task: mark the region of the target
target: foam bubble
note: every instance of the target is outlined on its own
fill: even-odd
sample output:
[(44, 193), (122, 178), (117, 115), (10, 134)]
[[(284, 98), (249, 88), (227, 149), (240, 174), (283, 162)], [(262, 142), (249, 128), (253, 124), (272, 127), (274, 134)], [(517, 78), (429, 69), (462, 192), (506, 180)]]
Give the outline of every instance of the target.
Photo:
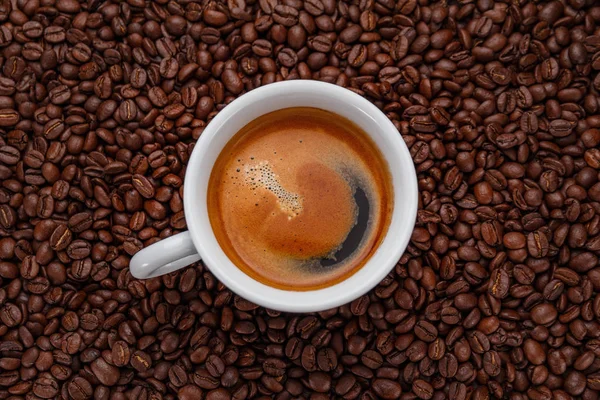
[(286, 190), (281, 183), (278, 175), (273, 170), (269, 162), (264, 160), (257, 163), (250, 164), (246, 164), (243, 169), (245, 184), (253, 189), (263, 188), (277, 196), (277, 204), (280, 210), (288, 215), (288, 218), (293, 218), (298, 216), (303, 210), (303, 200), (301, 196), (296, 193)]

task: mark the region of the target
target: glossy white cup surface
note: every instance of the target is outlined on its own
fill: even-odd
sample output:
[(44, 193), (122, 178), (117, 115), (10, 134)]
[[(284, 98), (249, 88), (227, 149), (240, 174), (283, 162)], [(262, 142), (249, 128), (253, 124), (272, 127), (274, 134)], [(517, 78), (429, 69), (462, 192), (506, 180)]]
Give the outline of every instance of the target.
[[(396, 128), (380, 110), (364, 98), (350, 91), (334, 85), (316, 81), (297, 80), (276, 83), (256, 89), (240, 97), (225, 107), (207, 126), (196, 144), (189, 161), (184, 182), (184, 210), (189, 231), (164, 240), (140, 251), (131, 261), (130, 270), (135, 277), (142, 278), (159, 275), (173, 271), (200, 259), (220, 281), (238, 295), (259, 305), (276, 310), (291, 312), (307, 312), (320, 311), (345, 304), (366, 293), (380, 282), (398, 262), (410, 239), (415, 222), (418, 202), (418, 193), (415, 169), (408, 149)], [(222, 149), (237, 132), (251, 121), (269, 112), (292, 107), (314, 107), (333, 112), (354, 122), (368, 134), (383, 154), (391, 173), (394, 197), (394, 205), (387, 234), (377, 250), (362, 268), (344, 281), (323, 289), (308, 291), (290, 291), (278, 289), (258, 282), (237, 268), (220, 247), (211, 227), (207, 207), (207, 194), (209, 178), (214, 164)], [(158, 268), (156, 263), (171, 264)]]

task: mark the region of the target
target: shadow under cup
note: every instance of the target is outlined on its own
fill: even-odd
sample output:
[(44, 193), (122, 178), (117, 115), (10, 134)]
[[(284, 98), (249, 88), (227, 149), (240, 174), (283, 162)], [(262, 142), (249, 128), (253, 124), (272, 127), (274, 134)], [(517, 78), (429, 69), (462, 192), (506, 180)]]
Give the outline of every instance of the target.
[[(237, 294), (262, 306), (282, 311), (297, 312), (319, 311), (345, 304), (365, 293), (382, 280), (396, 264), (407, 245), (415, 222), (417, 206), (417, 188), (416, 175), (410, 154), (398, 131), (382, 112), (364, 98), (348, 90), (326, 83), (314, 81), (289, 81), (272, 84), (252, 91), (237, 99), (220, 112), (209, 124), (198, 141), (191, 156), (186, 172), (184, 192), (184, 203), (186, 219), (192, 240), (204, 262), (218, 279)], [(309, 107), (322, 109), (339, 115), (351, 121), (365, 131), (379, 149), (388, 164), (392, 180), (394, 205), (387, 233), (377, 250), (362, 268), (342, 282), (322, 289), (301, 292), (281, 290), (258, 282), (237, 268), (220, 247), (212, 230), (207, 209), (207, 193), (210, 175), (214, 164), (221, 151), (236, 133), (249, 123), (262, 115), (278, 110), (293, 107)]]

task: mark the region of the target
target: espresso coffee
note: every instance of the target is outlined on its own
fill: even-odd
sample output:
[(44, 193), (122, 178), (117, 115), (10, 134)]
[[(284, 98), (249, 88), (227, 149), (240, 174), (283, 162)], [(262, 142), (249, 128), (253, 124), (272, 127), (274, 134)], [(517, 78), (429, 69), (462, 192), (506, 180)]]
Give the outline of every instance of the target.
[(312, 290), (333, 285), (351, 276), (365, 264), (378, 247), (387, 231), (393, 205), (392, 183), (388, 167), (379, 150), (365, 132), (348, 120), (335, 114), (314, 108), (288, 108), (264, 115), (245, 126), (231, 139), (218, 157), (211, 174), (208, 192), (208, 212), (213, 231), (222, 249), (237, 267), (256, 280), (273, 287), (288, 290)]

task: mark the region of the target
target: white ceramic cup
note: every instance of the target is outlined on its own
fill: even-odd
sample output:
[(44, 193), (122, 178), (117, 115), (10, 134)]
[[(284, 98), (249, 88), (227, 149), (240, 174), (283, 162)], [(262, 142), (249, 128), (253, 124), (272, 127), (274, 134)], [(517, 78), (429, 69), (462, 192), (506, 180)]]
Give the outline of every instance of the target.
[[(410, 239), (416, 217), (418, 198), (416, 174), (408, 148), (392, 123), (378, 108), (357, 94), (337, 86), (317, 81), (296, 80), (271, 84), (254, 90), (240, 97), (225, 107), (207, 126), (195, 146), (188, 163), (184, 184), (184, 210), (189, 231), (183, 232), (157, 242), (135, 254), (130, 263), (130, 271), (135, 278), (149, 278), (169, 273), (202, 259), (204, 263), (221, 282), (238, 295), (259, 305), (275, 310), (291, 312), (311, 312), (324, 310), (345, 304), (364, 294), (379, 283), (398, 262)], [(244, 126), (255, 119), (270, 112), (291, 107), (314, 107), (332, 112), (351, 120), (365, 131), (378, 146), (389, 166), (393, 182), (394, 204), (390, 223), (386, 236), (376, 251), (362, 268), (344, 281), (326, 288), (310, 291), (287, 291), (268, 286), (255, 280), (237, 268), (220, 247), (212, 230), (207, 209), (207, 193), (209, 178), (216, 159), (230, 139)]]

